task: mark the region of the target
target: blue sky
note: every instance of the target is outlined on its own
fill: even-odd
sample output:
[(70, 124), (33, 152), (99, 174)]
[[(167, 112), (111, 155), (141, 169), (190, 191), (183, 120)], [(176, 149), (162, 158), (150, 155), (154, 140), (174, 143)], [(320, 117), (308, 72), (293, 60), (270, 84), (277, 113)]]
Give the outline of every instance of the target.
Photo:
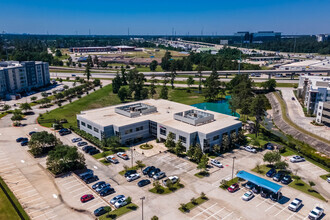
[(288, 34), (307, 34), (330, 33), (330, 0), (324, 0), (233, 0), (229, 1), (217, 0), (179, 0), (175, 1), (143, 0), (97, 0), (93, 1), (88, 0), (0, 0), (0, 32), (42, 34), (63, 34), (88, 34), (90, 28), (92, 34), (127, 34), (128, 27), (131, 34), (172, 34), (173, 27), (177, 35), (184, 34), (200, 34), (202, 29), (204, 34), (232, 34), (237, 31), (246, 31), (273, 30)]

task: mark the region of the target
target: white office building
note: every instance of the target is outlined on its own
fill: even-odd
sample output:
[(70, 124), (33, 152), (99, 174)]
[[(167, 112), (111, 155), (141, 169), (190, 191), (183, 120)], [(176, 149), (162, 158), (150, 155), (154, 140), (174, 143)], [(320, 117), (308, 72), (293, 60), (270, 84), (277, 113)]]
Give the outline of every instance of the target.
[(316, 122), (320, 124), (323, 124), (329, 127), (330, 127), (330, 102), (319, 102), (317, 110), (316, 118)]
[(222, 136), (224, 133), (229, 135), (233, 132), (238, 132), (243, 123), (235, 117), (210, 111), (201, 110), (191, 106), (161, 99), (156, 100), (150, 99), (131, 103), (84, 111), (77, 115), (77, 123), (79, 128), (99, 139), (106, 138), (113, 136), (118, 136), (123, 144), (130, 145), (152, 137), (157, 138), (164, 142), (170, 132), (174, 134), (176, 141), (181, 140), (187, 150), (190, 146), (198, 143), (203, 150), (208, 150), (215, 144), (221, 144)]
[(47, 62), (36, 61), (38, 62), (30, 61), (21, 62), (15, 61), (8, 61), (4, 62), (0, 62), (0, 97), (4, 97), (17, 94), (18, 93), (29, 91), (32, 89), (42, 87), (48, 85), (50, 81), (49, 67)]

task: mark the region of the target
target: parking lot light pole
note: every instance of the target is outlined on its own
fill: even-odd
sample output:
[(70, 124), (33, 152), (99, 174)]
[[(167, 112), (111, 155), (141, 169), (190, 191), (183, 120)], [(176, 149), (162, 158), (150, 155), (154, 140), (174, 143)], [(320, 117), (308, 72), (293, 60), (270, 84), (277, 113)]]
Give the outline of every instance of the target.
[(140, 198), (142, 202), (142, 220), (144, 220), (143, 211), (143, 202), (145, 199), (144, 195), (143, 197)]
[(236, 158), (234, 155), (233, 160), (232, 173), (232, 178), (233, 180), (234, 167), (234, 161)]

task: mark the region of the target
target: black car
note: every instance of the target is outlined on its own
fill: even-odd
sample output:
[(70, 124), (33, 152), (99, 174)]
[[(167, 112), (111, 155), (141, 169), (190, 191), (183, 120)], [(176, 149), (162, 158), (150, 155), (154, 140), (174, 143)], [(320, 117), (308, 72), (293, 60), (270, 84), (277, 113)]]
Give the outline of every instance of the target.
[(99, 208), (94, 211), (94, 215), (96, 216), (100, 216), (108, 212), (105, 208), (106, 207), (101, 207)]
[(63, 135), (71, 134), (71, 130), (64, 128), (60, 130), (59, 131), (60, 136), (65, 136)]
[(272, 168), (266, 173), (266, 176), (271, 178), (272, 177), (276, 174), (276, 169)]
[(125, 172), (127, 173), (124, 174), (125, 177), (131, 176), (129, 175), (134, 174), (138, 172), (135, 170), (129, 170)]
[(88, 173), (82, 176), (81, 177), (81, 178), (84, 182), (85, 180), (90, 178), (94, 176), (94, 174), (92, 173)]
[(28, 138), (20, 137), (16, 139), (16, 142), (20, 143), (18, 142), (28, 141)]
[(276, 193), (270, 193), (270, 199), (273, 201), (277, 201), (281, 199), (282, 197), (282, 193), (280, 192)]
[(143, 170), (143, 174), (146, 175), (147, 175), (150, 170), (155, 169), (155, 167), (153, 166), (149, 166), (144, 169)]
[(266, 189), (262, 189), (260, 195), (264, 198), (268, 198), (270, 194), (270, 191)]
[(94, 155), (99, 153), (101, 152), (97, 149), (95, 148), (93, 150), (92, 148), (89, 152), (88, 151), (89, 155)]
[(142, 179), (144, 180), (139, 181), (137, 185), (140, 187), (142, 187), (151, 183), (151, 181), (147, 179)]
[(256, 187), (253, 187), (252, 192), (256, 194), (259, 194), (261, 190), (262, 189), (258, 186), (254, 186)]
[(85, 152), (87, 152), (87, 151), (94, 148), (93, 146), (88, 145), (86, 146), (85, 146), (81, 149)]
[(84, 181), (87, 185), (88, 184), (96, 181), (99, 180), (98, 176), (94, 175), (88, 178), (85, 178)]
[(115, 192), (114, 188), (108, 187), (103, 188), (99, 193), (100, 195), (101, 196), (103, 197), (109, 195)]
[(270, 150), (274, 150), (274, 144), (270, 143), (266, 143), (264, 146), (264, 148)]
[(97, 183), (92, 186), (93, 189), (95, 189), (99, 187), (100, 185), (104, 185), (107, 183), (105, 181), (101, 181)]
[(82, 180), (86, 175), (93, 175), (94, 171), (93, 173), (93, 170), (90, 169), (86, 169), (86, 171), (79, 174), (79, 176)]
[(148, 175), (150, 178), (154, 176), (155, 174), (160, 172), (162, 171), (158, 168), (151, 170), (148, 174)]
[(279, 172), (275, 174), (273, 178), (273, 180), (278, 182), (282, 180), (282, 179), (285, 175), (285, 173), (281, 172)]
[(82, 142), (78, 142), (77, 145), (78, 147), (87, 145), (87, 142), (81, 141)]
[(285, 175), (281, 181), (282, 184), (289, 184), (292, 180), (290, 175), (286, 175), (286, 177)]
[(28, 144), (28, 140), (25, 140), (20, 143), (22, 147), (23, 146), (27, 146)]
[(36, 133), (38, 133), (36, 131), (32, 131), (30, 132), (29, 133), (30, 137), (31, 136)]

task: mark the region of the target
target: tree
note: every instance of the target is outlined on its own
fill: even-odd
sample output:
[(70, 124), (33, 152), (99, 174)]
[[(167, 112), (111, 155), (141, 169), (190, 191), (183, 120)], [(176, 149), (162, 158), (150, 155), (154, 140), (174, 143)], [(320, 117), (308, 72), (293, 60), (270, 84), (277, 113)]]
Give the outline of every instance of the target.
[(176, 155), (180, 155), (184, 152), (185, 152), (186, 149), (182, 143), (182, 142), (180, 139), (176, 144), (174, 150), (174, 151)]
[(238, 141), (239, 143), (238, 134), (236, 132), (232, 132), (230, 135), (230, 138), (231, 144), (233, 148), (236, 147), (237, 144), (239, 144)]
[(201, 158), (199, 163), (198, 164), (197, 169), (201, 169), (205, 170), (207, 167), (209, 158), (208, 158), (206, 154), (203, 154)]
[(312, 190), (313, 186), (317, 185), (312, 181), (307, 182), (309, 183), (310, 189), (307, 191), (313, 191), (313, 188)]
[(150, 88), (149, 92), (151, 96), (152, 99), (153, 97), (156, 93), (156, 86), (155, 84), (159, 81), (155, 78), (155, 74), (152, 74), (151, 78), (150, 82), (151, 80)]
[(258, 136), (259, 128), (260, 127), (260, 123), (264, 115), (266, 110), (266, 106), (264, 98), (260, 95), (257, 95), (253, 100), (251, 104), (251, 113), (255, 116), (256, 120), (256, 137)]
[(221, 146), (217, 144), (215, 144), (212, 149), (214, 150), (212, 151), (216, 153), (219, 154), (221, 153)]
[(57, 57), (61, 57), (62, 55), (61, 51), (58, 49), (57, 49), (55, 53), (56, 58)]
[(37, 97), (35, 96), (33, 96), (30, 98), (32, 102), (36, 101), (37, 99)]
[(51, 103), (51, 100), (48, 98), (43, 98), (41, 101), (41, 103), (43, 107), (47, 104)]
[(165, 142), (165, 146), (170, 150), (173, 150), (175, 147), (176, 146), (175, 141), (175, 137), (173, 133), (171, 132), (170, 131)]
[(93, 83), (95, 87), (96, 86), (100, 86), (101, 84), (101, 83), (100, 79), (94, 79)]
[(95, 55), (93, 61), (94, 64), (98, 66), (99, 65), (99, 61), (97, 55)]
[(241, 114), (245, 115), (246, 116), (250, 114), (251, 113), (250, 108), (251, 100), (250, 98), (248, 99), (243, 101), (244, 104), (242, 105), (241, 110)]
[(122, 85), (127, 85), (128, 84), (127, 79), (127, 74), (125, 69), (123, 68), (121, 68), (121, 81)]
[(195, 80), (194, 80), (193, 76), (189, 76), (187, 79), (186, 83), (187, 83), (188, 88), (188, 92), (190, 92), (190, 86), (194, 84)]
[(268, 162), (268, 163), (272, 164), (276, 162), (280, 161), (281, 157), (280, 153), (276, 151), (270, 151), (266, 153), (265, 152), (263, 159), (264, 162)]
[(269, 79), (269, 80), (262, 83), (261, 82), (261, 87), (265, 88), (264, 89), (269, 91), (270, 92), (275, 91), (276, 85), (276, 80), (274, 79)]
[(187, 151), (187, 153), (186, 153), (188, 157), (193, 158), (194, 154), (195, 154), (196, 146), (197, 145), (191, 145)]
[(180, 207), (184, 212), (188, 210), (187, 205), (188, 204), (182, 203), (181, 202)]
[(20, 105), (20, 109), (24, 111), (25, 111), (25, 114), (28, 110), (32, 110), (32, 109), (29, 103), (25, 102), (27, 103), (23, 103)]
[(229, 101), (229, 107), (231, 110), (232, 115), (236, 113), (236, 112), (239, 107), (240, 100), (239, 99), (236, 95), (232, 95), (231, 99)]
[(11, 118), (11, 119), (17, 127), (17, 125), (20, 125), (20, 121), (22, 121), (24, 119), (22, 115), (20, 114), (14, 114)]
[(203, 152), (200, 146), (198, 145), (196, 145), (196, 148), (193, 156), (193, 160), (198, 163), (200, 163), (201, 159), (203, 155)]
[(121, 87), (118, 92), (118, 96), (122, 103), (123, 102), (125, 101), (125, 100), (128, 96), (128, 89), (125, 87)]
[(207, 77), (204, 83), (205, 89), (205, 93), (204, 95), (206, 100), (210, 101), (214, 101), (216, 100), (219, 93), (220, 86), (219, 77), (219, 76), (216, 70), (214, 68), (213, 70), (209, 77)]
[(87, 62), (87, 65), (86, 65), (84, 74), (87, 78), (87, 80), (88, 82), (91, 76), (91, 72), (90, 69), (91, 67), (89, 62)]
[(60, 141), (56, 139), (56, 137), (52, 134), (45, 131), (40, 131), (42, 132), (35, 133), (31, 138), (28, 144), (30, 150), (33, 155), (39, 155), (44, 151), (42, 150), (46, 147), (56, 146), (55, 145), (60, 143)]
[(168, 89), (166, 85), (163, 85), (159, 96), (161, 99), (168, 99)]
[(162, 191), (162, 186), (161, 186), (159, 181), (157, 180), (156, 179), (153, 183), (154, 188), (155, 188), (157, 193), (161, 193)]
[(170, 64), (170, 68), (171, 72), (170, 75), (170, 81), (172, 89), (174, 89), (174, 82), (177, 75), (176, 71), (177, 69), (176, 61), (175, 60), (171, 60)]
[(150, 219), (153, 220), (158, 220), (160, 219), (156, 216), (154, 216)]
[(42, 92), (41, 94), (43, 98), (44, 96), (44, 98), (48, 97), (48, 94), (46, 92)]
[(58, 103), (61, 99), (65, 98), (64, 97), (64, 94), (63, 93), (59, 93), (55, 95), (55, 97)]
[(143, 168), (144, 166), (143, 162), (141, 160), (137, 160), (135, 163), (137, 164), (138, 168)]
[(203, 199), (207, 199), (206, 194), (203, 192), (201, 192), (200, 197)]
[(115, 77), (112, 81), (112, 87), (113, 93), (117, 94), (122, 85), (122, 81), (120, 75), (119, 76), (118, 71)]
[(10, 105), (6, 104), (3, 106), (3, 110), (6, 111), (10, 109), (12, 107)]
[(273, 165), (278, 169), (284, 170), (288, 168), (289, 164), (287, 162), (283, 161), (278, 161)]
[(202, 75), (203, 67), (199, 64), (197, 67), (199, 82), (199, 92), (201, 92), (202, 88)]
[(171, 57), (172, 57), (170, 52), (166, 51), (163, 58), (162, 57), (161, 66), (164, 71), (168, 71), (170, 68), (170, 61)]
[(78, 152), (78, 150), (76, 147), (72, 147), (65, 145), (61, 145), (59, 146), (55, 146), (57, 147), (53, 150), (49, 152), (46, 163), (47, 167), (52, 173), (57, 174), (58, 174), (79, 169), (83, 169), (85, 166), (85, 159), (82, 153)]
[(78, 67), (81, 68), (81, 66), (82, 66), (80, 62), (78, 62)]
[(72, 65), (72, 57), (70, 55), (68, 59), (67, 65), (70, 66)]
[(227, 135), (226, 133), (222, 135), (221, 147), (222, 147), (224, 151), (226, 151), (230, 149), (230, 140), (228, 134)]
[(70, 87), (68, 85), (64, 85), (63, 88), (65, 90), (66, 90)]
[(149, 65), (151, 71), (155, 71), (157, 69), (158, 63), (156, 60), (154, 60), (150, 63), (150, 67)]

